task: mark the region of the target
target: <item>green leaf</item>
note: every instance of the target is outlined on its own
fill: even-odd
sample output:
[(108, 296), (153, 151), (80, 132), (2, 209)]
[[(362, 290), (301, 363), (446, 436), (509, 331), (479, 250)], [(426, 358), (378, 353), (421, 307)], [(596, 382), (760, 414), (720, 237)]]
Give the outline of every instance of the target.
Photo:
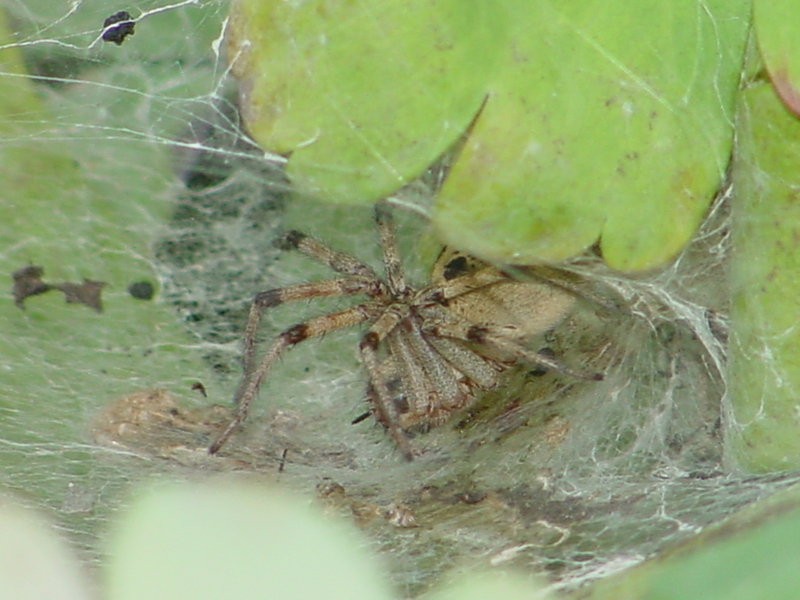
[(727, 163), (732, 141), (731, 117), (746, 29), (747, 3), (724, 1), (705, 3), (702, 8), (693, 0), (679, 0), (667, 3), (618, 2), (601, 4), (586, 1), (554, 4), (544, 1), (518, 3), (512, 11), (516, 24), (503, 68), (492, 85), (491, 95), (458, 162), (453, 167), (435, 210), (435, 223), (445, 240), (485, 258), (518, 263), (564, 259), (583, 250), (601, 236), (603, 256), (612, 267), (629, 270), (644, 269), (666, 262), (691, 238), (718, 186)]
[(800, 29), (800, 11), (795, 0), (754, 0), (754, 25), (763, 62), (769, 73), (772, 83), (784, 104), (796, 114), (800, 115), (800, 41), (797, 36)]
[(478, 572), (455, 581), (450, 584), (424, 596), (424, 600), (484, 600), (488, 598), (500, 598), (504, 600), (545, 600), (556, 597), (547, 592), (534, 580), (516, 573), (504, 573)]
[(734, 163), (733, 235), (734, 249), (731, 266), (732, 303), (729, 383), (731, 410), (727, 420), (727, 442), (730, 453), (744, 469), (761, 472), (794, 469), (800, 467), (800, 428), (796, 417), (798, 391), (800, 387), (800, 333), (797, 329), (797, 316), (800, 312), (800, 257), (797, 250), (800, 237), (800, 211), (797, 191), (800, 187), (797, 158), (800, 154), (800, 122), (781, 102), (770, 83), (759, 78), (742, 91), (737, 125), (738, 139)]
[(240, 0), (234, 3), (227, 48), (243, 87), (242, 106), (250, 132), (265, 149), (288, 155), (287, 171), (299, 191), (337, 202), (371, 202), (396, 190), (448, 150), (477, 115), (465, 146), (454, 162), (433, 212), (436, 228), (445, 241), (483, 258), (516, 263), (567, 259), (601, 238), (604, 256), (611, 266), (630, 270), (650, 268), (671, 258), (691, 237), (721, 181), (732, 146), (732, 113), (750, 7), (746, 0), (676, 0), (670, 3), (506, 1), (491, 3), (386, 1), (289, 3)]
[(711, 526), (695, 536), (640, 565), (599, 581), (566, 597), (587, 600), (617, 600), (621, 599), (664, 600), (701, 599), (706, 600), (747, 600), (759, 598), (774, 600), (790, 600), (796, 598), (800, 579), (800, 512), (798, 508), (798, 488), (795, 486), (733, 514), (727, 519)]
[(382, 198), (417, 176), (462, 134), (484, 100), (486, 78), (494, 67), (505, 35), (502, 8), (479, 0), (438, 0), (431, 2), (396, 0), (347, 2), (323, 0), (296, 3), (238, 0), (232, 7), (227, 37), (228, 55), (242, 87), (242, 108), (250, 134), (268, 151), (291, 155), (286, 169), (300, 191), (336, 202), (370, 202)]

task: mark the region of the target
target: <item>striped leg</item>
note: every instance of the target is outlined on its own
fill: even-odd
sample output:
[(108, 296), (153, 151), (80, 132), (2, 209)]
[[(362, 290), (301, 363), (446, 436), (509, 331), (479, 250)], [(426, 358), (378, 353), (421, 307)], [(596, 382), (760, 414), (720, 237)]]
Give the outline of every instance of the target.
[(360, 356), (368, 375), (374, 393), (372, 397), (374, 408), (378, 413), (378, 420), (386, 426), (389, 433), (403, 453), (404, 457), (409, 461), (413, 459), (413, 451), (406, 435), (401, 428), (398, 411), (393, 401), (383, 369), (381, 369), (378, 349), (385, 338), (409, 312), (408, 306), (397, 304), (389, 307), (372, 325), (363, 337), (359, 345)]
[(357, 276), (347, 278), (297, 285), (269, 290), (258, 293), (255, 297), (251, 305), (245, 330), (243, 345), (243, 363), (245, 377), (249, 374), (253, 367), (253, 359), (255, 350), (256, 338), (262, 314), (265, 309), (276, 307), (284, 303), (321, 297), (365, 294), (374, 298), (381, 298), (385, 292), (383, 284), (378, 280)]
[(222, 433), (209, 448), (209, 454), (215, 454), (225, 443), (238, 425), (243, 422), (263, 380), (270, 370), (272, 366), (284, 351), (307, 339), (320, 336), (328, 332), (358, 324), (375, 317), (368, 305), (360, 305), (338, 313), (317, 317), (291, 327), (282, 332), (273, 343), (261, 361), (257, 369), (252, 372), (246, 372), (235, 397), (237, 405), (237, 411), (233, 419)]

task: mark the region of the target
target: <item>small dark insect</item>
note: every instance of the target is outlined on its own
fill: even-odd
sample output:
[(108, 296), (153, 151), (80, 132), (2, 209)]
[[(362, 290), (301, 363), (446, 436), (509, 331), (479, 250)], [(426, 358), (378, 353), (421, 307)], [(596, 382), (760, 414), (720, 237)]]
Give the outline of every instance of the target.
[(127, 11), (120, 11), (105, 19), (103, 26), (102, 40), (106, 42), (112, 42), (119, 46), (123, 43), (126, 37), (134, 34), (135, 22)]
[[(516, 268), (514, 272), (533, 280), (527, 281), (512, 278), (506, 271), (446, 247), (437, 259), (428, 286), (416, 290), (407, 283), (395, 240), (392, 217), (387, 204), (379, 203), (374, 211), (382, 247), (385, 277), (379, 277), (371, 267), (348, 255), (333, 250), (297, 231), (291, 231), (277, 244), (284, 249), (295, 249), (341, 273), (341, 278), (265, 291), (255, 295), (244, 334), (244, 375), (234, 398), (238, 411), (228, 426), (208, 450), (212, 455), (221, 449), (235, 429), (243, 422), (264, 378), (283, 352), (308, 339), (336, 330), (364, 323), (369, 325), (359, 344), (360, 357), (368, 375), (367, 396), (370, 412), (355, 419), (356, 423), (371, 413), (385, 428), (409, 461), (414, 454), (408, 435), (440, 425), (475, 401), (477, 392), (498, 386), (500, 373), (516, 362), (540, 366), (574, 377), (592, 380), (603, 379), (599, 373), (572, 370), (544, 353), (532, 351), (524, 344), (526, 338), (546, 332), (564, 319), (576, 302), (576, 287), (554, 278), (557, 270), (534, 267)], [(364, 294), (367, 301), (340, 312), (314, 317), (281, 332), (258, 364), (255, 359), (256, 336), (263, 310), (288, 302), (322, 297)]]
[(190, 389), (197, 391), (201, 393), (203, 397), (207, 397), (207, 392), (203, 384), (199, 382), (193, 383)]

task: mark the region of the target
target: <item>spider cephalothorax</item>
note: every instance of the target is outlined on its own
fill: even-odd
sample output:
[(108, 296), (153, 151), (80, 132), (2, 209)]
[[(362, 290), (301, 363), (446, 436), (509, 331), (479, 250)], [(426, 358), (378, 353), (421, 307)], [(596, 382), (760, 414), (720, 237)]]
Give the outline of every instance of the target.
[[(446, 247), (437, 259), (427, 286), (416, 290), (407, 283), (396, 244), (391, 214), (386, 203), (376, 204), (375, 217), (380, 235), (385, 274), (382, 279), (373, 269), (350, 256), (333, 250), (299, 232), (291, 230), (278, 244), (285, 249), (295, 249), (325, 264), (343, 276), (336, 279), (269, 290), (255, 295), (244, 335), (244, 375), (235, 396), (238, 412), (208, 451), (215, 454), (243, 420), (265, 376), (282, 352), (303, 341), (337, 329), (364, 323), (369, 324), (358, 348), (368, 378), (367, 395), (371, 413), (384, 426), (408, 460), (414, 455), (407, 433), (439, 425), (475, 401), (477, 392), (497, 386), (499, 373), (515, 362), (522, 361), (582, 378), (599, 379), (599, 374), (575, 372), (548, 356), (531, 350), (524, 345), (525, 338), (548, 331), (566, 317), (577, 299), (567, 284), (547, 281), (533, 268), (515, 269), (532, 280), (516, 280), (503, 270)], [(367, 296), (367, 301), (345, 310), (311, 318), (280, 333), (259, 363), (254, 360), (256, 335), (263, 310), (292, 300), (358, 294)]]

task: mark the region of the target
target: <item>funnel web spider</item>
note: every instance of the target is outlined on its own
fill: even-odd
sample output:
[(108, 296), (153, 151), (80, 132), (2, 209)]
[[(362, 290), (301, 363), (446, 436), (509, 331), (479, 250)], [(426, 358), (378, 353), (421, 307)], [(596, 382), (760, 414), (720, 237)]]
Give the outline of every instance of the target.
[[(324, 264), (343, 276), (332, 280), (290, 286), (258, 293), (252, 304), (244, 336), (243, 349), (244, 376), (235, 395), (236, 415), (208, 450), (216, 454), (244, 419), (265, 377), (282, 353), (303, 341), (336, 330), (360, 324), (369, 325), (359, 344), (360, 357), (368, 376), (367, 395), (369, 412), (383, 425), (408, 461), (415, 455), (407, 433), (435, 427), (474, 402), (478, 392), (498, 386), (499, 374), (517, 361), (537, 365), (582, 379), (602, 379), (600, 374), (575, 371), (544, 354), (532, 351), (524, 343), (526, 338), (547, 331), (564, 319), (575, 303), (577, 291), (567, 281), (549, 280), (558, 271), (547, 268), (548, 275), (538, 274), (539, 266), (516, 269), (532, 281), (518, 281), (501, 269), (446, 247), (435, 263), (428, 285), (417, 290), (407, 283), (397, 247), (391, 211), (386, 203), (378, 203), (374, 211), (382, 249), (385, 277), (380, 277), (373, 269), (347, 254), (337, 252), (297, 231), (289, 231), (277, 244), (282, 249), (295, 249)], [(342, 295), (365, 295), (368, 300), (343, 311), (310, 318), (281, 332), (258, 364), (255, 359), (256, 336), (263, 311), (286, 302)]]

